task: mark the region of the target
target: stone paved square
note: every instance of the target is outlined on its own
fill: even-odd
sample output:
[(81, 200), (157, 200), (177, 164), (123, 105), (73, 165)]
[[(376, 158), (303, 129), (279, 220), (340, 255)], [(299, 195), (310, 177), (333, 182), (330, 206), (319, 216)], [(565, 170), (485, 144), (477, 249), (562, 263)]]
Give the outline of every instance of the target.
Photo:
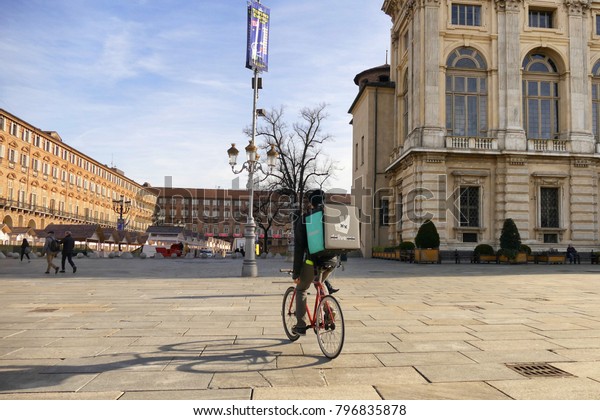
[[(278, 271), (291, 265), (282, 258), (258, 259), (259, 278), (241, 278), (241, 259), (153, 260), (81, 259), (77, 274), (44, 275), (43, 259), (24, 264), (12, 259), (0, 260), (0, 399), (314, 399), (323, 394), (309, 391), (316, 387), (333, 399), (484, 399), (600, 399), (600, 267), (592, 265), (480, 265), (462, 264), (418, 265), (388, 261), (351, 258), (334, 280), (346, 321), (346, 344), (340, 356), (332, 361), (323, 356), (312, 331), (292, 344), (284, 334), (280, 317), (282, 293), (292, 282)], [(508, 368), (507, 363), (547, 363), (572, 375), (565, 378), (528, 378)]]

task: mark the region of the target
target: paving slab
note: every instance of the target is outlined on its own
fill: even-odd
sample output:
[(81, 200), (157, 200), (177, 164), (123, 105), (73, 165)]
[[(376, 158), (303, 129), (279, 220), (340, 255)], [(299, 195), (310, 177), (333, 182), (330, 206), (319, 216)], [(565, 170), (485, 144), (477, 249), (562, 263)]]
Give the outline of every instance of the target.
[(463, 382), (459, 383), (404, 384), (386, 385), (377, 385), (376, 389), (383, 399), (390, 400), (491, 400), (507, 400), (511, 398), (499, 390), (484, 382)]
[(266, 388), (258, 388), (254, 390), (253, 397), (254, 400), (380, 400), (381, 398), (374, 387), (354, 384), (352, 385), (339, 385), (323, 387), (288, 387)]
[(598, 400), (600, 397), (600, 382), (585, 378), (564, 378), (551, 378), (527, 379), (504, 381), (489, 381), (490, 385), (512, 398), (518, 400)]

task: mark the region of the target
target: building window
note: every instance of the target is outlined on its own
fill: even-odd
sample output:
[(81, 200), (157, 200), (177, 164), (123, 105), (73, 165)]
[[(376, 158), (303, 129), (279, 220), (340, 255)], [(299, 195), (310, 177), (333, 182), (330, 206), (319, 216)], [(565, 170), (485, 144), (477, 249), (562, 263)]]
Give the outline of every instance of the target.
[(468, 187), (460, 187), (460, 195), (459, 199), (460, 213), (460, 227), (480, 227), (480, 222), (479, 218), (480, 210), (480, 187), (470, 186)]
[(389, 224), (389, 201), (386, 197), (386, 199), (381, 199), (380, 202), (379, 216), (380, 222), (380, 226), (388, 226)]
[(364, 165), (365, 159), (365, 141), (364, 136), (362, 136), (361, 141), (361, 164)]
[(523, 109), (526, 134), (528, 138), (537, 139), (553, 139), (558, 138), (559, 124), (559, 77), (557, 67), (553, 60), (543, 54), (536, 53), (528, 55), (523, 62)]
[(16, 150), (12, 149), (9, 149), (8, 152), (8, 158), (9, 162), (14, 163), (16, 163), (17, 159), (17, 154)]
[(540, 10), (530, 9), (529, 12), (529, 27), (542, 28), (553, 28), (553, 11), (544, 10)]
[(469, 48), (459, 48), (451, 53), (447, 61), (446, 90), (446, 124), (447, 134), (451, 136), (470, 136), (485, 137), (487, 133), (487, 85), (486, 64), (483, 58), (476, 50)]
[(452, 4), (452, 25), (477, 26), (481, 26), (481, 5)]
[(559, 188), (542, 187), (540, 190), (540, 227), (545, 228), (559, 228)]
[[(592, 72), (593, 77), (592, 80), (592, 117), (593, 127), (592, 125), (593, 132), (596, 142), (600, 142), (600, 60), (594, 66)], [(597, 17), (597, 23), (598, 21), (598, 15)]]
[(596, 31), (595, 30), (596, 35), (600, 35), (600, 15), (596, 15), (595, 17)]
[(463, 238), (463, 242), (466, 243), (477, 243), (478, 241), (478, 234), (476, 233), (470, 232), (466, 232), (462, 234)]

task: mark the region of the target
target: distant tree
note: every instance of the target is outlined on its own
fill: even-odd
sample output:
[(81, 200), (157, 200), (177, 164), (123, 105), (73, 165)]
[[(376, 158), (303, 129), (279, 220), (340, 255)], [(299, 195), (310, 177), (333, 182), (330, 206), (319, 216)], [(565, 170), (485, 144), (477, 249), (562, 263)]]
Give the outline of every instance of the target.
[(285, 196), (280, 196), (277, 190), (268, 190), (264, 189), (256, 192), (254, 199), (253, 213), (257, 227), (264, 233), (263, 246), (263, 253), (267, 253), (269, 249), (269, 240), (268, 233), (271, 228), (275, 226), (284, 226), (289, 219), (287, 212), (289, 208), (289, 199)]
[[(289, 126), (285, 121), (283, 107), (266, 112), (264, 118), (260, 119), (257, 128), (256, 137), (260, 139), (265, 147), (271, 144), (275, 145), (275, 149), (279, 154), (278, 165), (270, 177), (266, 179), (268, 190), (277, 191), (279, 195), (288, 197), (288, 209), (299, 203), (302, 210), (303, 197), (308, 190), (316, 188), (323, 188), (329, 179), (333, 177), (336, 165), (324, 152), (325, 144), (332, 140), (331, 135), (325, 133), (323, 125), (327, 117), (326, 104), (321, 104), (311, 108), (304, 108), (299, 111), (300, 120)], [(246, 135), (251, 135), (251, 128), (245, 129)]]

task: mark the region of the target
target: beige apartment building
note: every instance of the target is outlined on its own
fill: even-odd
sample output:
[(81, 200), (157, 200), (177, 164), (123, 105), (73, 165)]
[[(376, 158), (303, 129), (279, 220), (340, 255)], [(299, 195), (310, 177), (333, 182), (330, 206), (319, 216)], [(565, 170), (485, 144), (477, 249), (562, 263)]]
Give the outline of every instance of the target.
[[(600, 165), (600, 2), (585, 0), (491, 0), (487, 1), (385, 0), (381, 10), (391, 17), (390, 87), (384, 89), (392, 92), (391, 104), (379, 102), (379, 106), (386, 106), (390, 116), (375, 108), (379, 93), (372, 87), (361, 88), (353, 109), (355, 169), (354, 188), (363, 185), (368, 174), (382, 175), (387, 181), (387, 189), (379, 191), (370, 201), (381, 208), (381, 202), (387, 200), (387, 238), (382, 237), (378, 225), (370, 225), (374, 245), (396, 244), (403, 240), (414, 240), (419, 225), (429, 217), (435, 222), (441, 237), (442, 249), (472, 249), (476, 243), (488, 243), (497, 248), (503, 222), (507, 217), (515, 220), (523, 242), (534, 249), (565, 248), (570, 243), (580, 250), (598, 248), (600, 244), (600, 217), (598, 204)], [(378, 123), (363, 115), (370, 100), (369, 109), (380, 116)], [(367, 200), (363, 199), (364, 212), (378, 213), (368, 209)], [(380, 177), (374, 190), (379, 190)]]
[(63, 142), (58, 133), (39, 129), (0, 108), (0, 222), (9, 229), (24, 227), (43, 230), (48, 224), (96, 224), (102, 227), (116, 228), (119, 217), (117, 202), (122, 202), (126, 210), (124, 231), (144, 232), (151, 224), (157, 196), (143, 186), (124, 176), (123, 172), (115, 168), (111, 168), (96, 161)]

